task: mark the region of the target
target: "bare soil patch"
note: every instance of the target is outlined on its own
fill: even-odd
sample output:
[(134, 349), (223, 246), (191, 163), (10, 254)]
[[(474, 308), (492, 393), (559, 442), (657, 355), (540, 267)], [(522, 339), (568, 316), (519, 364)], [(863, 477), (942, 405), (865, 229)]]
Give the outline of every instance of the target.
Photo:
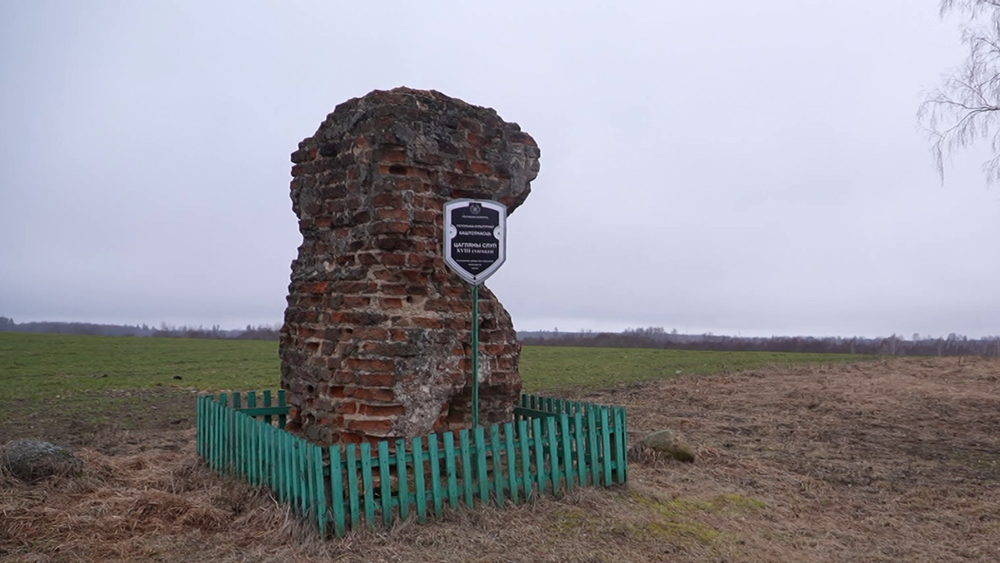
[[(799, 562), (998, 561), (1000, 530), (1000, 363), (994, 359), (896, 359), (850, 365), (781, 368), (708, 376), (684, 377), (593, 392), (566, 392), (566, 396), (628, 406), (630, 430), (637, 436), (667, 427), (680, 429), (695, 447), (696, 463), (686, 464), (643, 457), (631, 465), (629, 486), (610, 490), (589, 489), (525, 506), (450, 512), (441, 522), (353, 532), (341, 540), (320, 540), (273, 501), (268, 492), (215, 476), (194, 455), (191, 421), (175, 425), (171, 414), (146, 429), (103, 429), (90, 439), (74, 433), (73, 442), (86, 464), (83, 477), (27, 485), (0, 474), (0, 560), (21, 562), (90, 561), (464, 561), (486, 562), (555, 561)], [(34, 436), (58, 442), (60, 429), (35, 428)], [(121, 445), (111, 447), (117, 431)]]

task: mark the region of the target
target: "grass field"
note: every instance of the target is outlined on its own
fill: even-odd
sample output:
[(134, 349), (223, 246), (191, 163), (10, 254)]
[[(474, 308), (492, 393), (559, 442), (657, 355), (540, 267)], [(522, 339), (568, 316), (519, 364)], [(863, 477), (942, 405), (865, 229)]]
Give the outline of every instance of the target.
[[(193, 395), (201, 391), (278, 389), (279, 385), (279, 362), (276, 342), (255, 341), (114, 337), (9, 333), (0, 333), (0, 444), (12, 438), (35, 436), (42, 431), (60, 436), (69, 444), (90, 443), (92, 435), (114, 435), (104, 430), (125, 431), (183, 427), (193, 422)], [(709, 374), (796, 364), (821, 364), (868, 359), (863, 356), (770, 353), (764, 352), (713, 352), (637, 349), (548, 347), (527, 346), (522, 350), (521, 371), (525, 391), (546, 393), (604, 387), (691, 374)]]
[[(0, 400), (58, 398), (96, 391), (160, 388), (211, 390), (243, 390), (277, 388), (279, 384), (279, 363), (276, 342), (255, 341), (144, 338), (0, 333)], [(829, 354), (803, 354), (760, 352), (715, 352), (644, 349), (588, 348), (525, 346), (522, 352), (521, 373), (526, 391), (538, 392), (574, 387), (596, 387), (675, 376), (681, 374), (707, 374), (776, 366), (854, 361), (872, 357)]]
[(277, 503), (269, 491), (211, 473), (194, 453), (194, 396), (199, 390), (275, 388), (279, 377), (275, 343), (192, 340), (82, 337), (0, 333), (0, 444), (17, 437), (37, 437), (72, 447), (85, 463), (82, 477), (25, 484), (0, 471), (0, 560), (21, 563), (68, 561), (250, 561), (287, 563), (425, 561), (457, 563), (670, 561), (680, 563), (776, 561), (821, 562), (994, 562), (1000, 538), (1000, 360), (974, 358), (911, 358), (856, 362), (867, 357), (620, 349), (527, 347), (521, 357), (526, 389), (592, 402), (625, 406), (634, 437), (668, 427), (682, 431), (695, 448), (696, 462), (682, 463), (637, 454), (630, 464), (628, 485), (606, 489), (584, 488), (560, 498), (543, 497), (524, 505), (449, 511), (434, 523), (359, 530), (340, 540), (321, 540)]
[[(71, 444), (109, 428), (119, 431), (180, 426), (191, 423), (194, 403), (184, 398), (201, 391), (278, 389), (279, 385), (279, 362), (276, 342), (256, 341), (115, 337), (40, 334), (0, 333), (0, 443), (12, 438), (36, 435), (40, 428), (55, 432)], [(822, 364), (867, 359), (871, 357), (824, 354), (786, 354), (762, 352), (714, 352), (638, 349), (550, 347), (527, 346), (522, 350), (521, 371), (525, 391), (549, 393), (562, 390), (594, 388), (677, 376), (683, 374), (709, 374), (796, 364)]]

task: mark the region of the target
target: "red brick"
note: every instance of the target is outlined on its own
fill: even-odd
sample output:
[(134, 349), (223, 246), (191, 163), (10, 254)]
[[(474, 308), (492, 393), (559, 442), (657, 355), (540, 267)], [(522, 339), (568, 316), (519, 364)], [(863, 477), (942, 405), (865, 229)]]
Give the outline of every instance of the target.
[(437, 227), (432, 225), (413, 225), (410, 231), (411, 235), (415, 237), (438, 238), (439, 231)]
[(298, 291), (304, 293), (308, 293), (323, 294), (327, 292), (329, 285), (327, 282), (315, 282), (311, 283), (305, 283), (299, 286)]
[(387, 208), (383, 207), (376, 210), (376, 216), (383, 219), (393, 219), (401, 221), (405, 221), (409, 219), (409, 211), (404, 208)]
[(349, 384), (355, 382), (355, 374), (353, 371), (346, 369), (339, 369), (331, 373), (331, 383), (338, 384)]
[(407, 255), (406, 265), (414, 268), (429, 269), (434, 268), (436, 261), (436, 257), (415, 253)]
[(403, 234), (409, 232), (411, 229), (411, 225), (407, 222), (398, 222), (386, 221), (371, 225), (370, 230), (371, 234)]
[(362, 340), (386, 340), (389, 336), (389, 331), (383, 328), (371, 327), (359, 327), (354, 329), (353, 336)]
[(376, 207), (381, 207), (404, 208), (406, 203), (402, 194), (394, 192), (384, 192), (376, 195), (372, 198), (372, 205)]
[(427, 210), (417, 210), (413, 212), (413, 221), (419, 223), (435, 223), (437, 218), (442, 215), (433, 211)]
[(381, 156), (380, 160), (383, 162), (394, 163), (402, 163), (407, 161), (406, 156), (405, 149), (401, 150), (383, 150)]
[(387, 295), (400, 295), (404, 296), (408, 294), (406, 285), (402, 284), (383, 283), (379, 285), (379, 290), (383, 293)]
[(382, 373), (383, 374), (371, 373), (364, 374), (359, 377), (359, 382), (360, 382), (367, 386), (374, 387), (390, 387), (396, 383), (396, 378), (394, 375)]
[(342, 401), (337, 402), (334, 407), (334, 412), (338, 414), (356, 414), (359, 410), (359, 404), (352, 401)]
[(338, 435), (340, 442), (344, 444), (359, 444), (365, 441), (363, 434), (343, 432)]
[(394, 360), (378, 359), (350, 358), (345, 361), (345, 365), (348, 369), (372, 372), (392, 372), (395, 366)]
[(379, 306), (383, 309), (400, 309), (403, 305), (403, 299), (395, 297), (380, 297), (379, 300)]
[(367, 296), (349, 295), (344, 297), (342, 303), (342, 307), (347, 308), (360, 308), (367, 307), (371, 302), (371, 298)]
[(401, 266), (405, 265), (406, 261), (406, 254), (394, 253), (385, 253), (380, 256), (380, 264), (388, 266)]
[(361, 387), (352, 387), (343, 388), (345, 395), (362, 400), (389, 402), (395, 400), (395, 394), (391, 388)]
[(374, 436), (385, 436), (389, 434), (392, 428), (392, 421), (388, 419), (359, 419), (354, 418), (345, 420), (347, 428), (354, 431), (361, 432), (367, 435)]
[(383, 417), (398, 416), (405, 414), (405, 407), (400, 404), (372, 404), (362, 403), (358, 405), (358, 413), (363, 415)]

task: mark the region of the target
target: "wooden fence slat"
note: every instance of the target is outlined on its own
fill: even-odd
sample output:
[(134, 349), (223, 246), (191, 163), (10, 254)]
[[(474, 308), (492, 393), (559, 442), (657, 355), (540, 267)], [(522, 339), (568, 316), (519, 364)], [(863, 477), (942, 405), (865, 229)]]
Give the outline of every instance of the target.
[(246, 473), (247, 454), (245, 437), (247, 433), (247, 417), (243, 416), (237, 412), (234, 413), (235, 425), (235, 431), (236, 446), (234, 449), (237, 455), (236, 474), (243, 477)]
[(470, 448), (469, 433), (468, 429), (461, 429), (459, 433), (459, 441), (461, 458), (462, 478), (465, 503), (468, 508), (473, 508), (474, 504), (472, 468), (472, 458)]
[(251, 431), (252, 419), (244, 415), (239, 415), (240, 423), (240, 458), (240, 474), (245, 478), (249, 474), (250, 468), (251, 456), (249, 446), (250, 446), (249, 437)]
[(301, 482), (298, 473), (298, 460), (295, 437), (289, 434), (285, 434), (285, 443), (284, 445), (286, 458), (288, 466), (287, 480), (289, 501), (293, 512), (299, 512), (298, 507), (298, 487)]
[(369, 442), (363, 442), (360, 446), (360, 457), (362, 472), (362, 480), (364, 495), (364, 502), (365, 518), (370, 527), (375, 525), (374, 485), (372, 475), (372, 469), (371, 446)]
[(268, 425), (266, 428), (267, 432), (267, 443), (268, 455), (271, 477), (269, 485), (278, 495), (279, 497), (283, 496), (281, 477), (283, 469), (278, 455), (279, 451), (278, 441), (279, 433), (275, 430), (273, 426)]
[(507, 423), (503, 425), (504, 447), (507, 464), (506, 468), (508, 480), (506, 484), (512, 503), (518, 504), (518, 484), (516, 468), (516, 451), (514, 445), (514, 437), (513, 424)]
[(224, 449), (226, 445), (225, 433), (226, 431), (226, 409), (220, 404), (216, 404), (215, 409), (215, 415), (217, 427), (216, 435), (217, 443), (216, 442), (215, 461), (216, 469), (220, 474), (225, 474), (224, 461)]
[(412, 438), (412, 451), (413, 457), (414, 477), (416, 500), (416, 507), (418, 522), (423, 523), (426, 521), (426, 507), (425, 471), (422, 441), (421, 436)]
[(246, 479), (249, 472), (250, 455), (249, 448), (250, 420), (237, 412), (235, 415), (236, 425), (236, 430), (235, 437), (237, 441), (237, 446), (235, 449), (237, 453), (238, 463), (236, 469), (236, 474), (241, 478)]
[(310, 482), (307, 470), (308, 464), (306, 442), (297, 437), (293, 437), (293, 450), (295, 455), (297, 490), (299, 497), (300, 514), (304, 515), (308, 514), (309, 502), (311, 492), (309, 488)]
[(263, 446), (263, 442), (264, 434), (267, 428), (262, 421), (258, 420), (254, 428), (254, 445), (256, 465), (255, 470), (255, 479), (254, 484), (258, 486), (263, 485), (267, 474), (265, 471), (266, 464)]
[(202, 438), (203, 424), (204, 419), (202, 409), (204, 400), (200, 394), (196, 399), (196, 451), (199, 456), (205, 457), (202, 448), (204, 442)]
[(489, 501), (488, 490), (488, 479), (486, 459), (486, 447), (485, 432), (482, 426), (474, 428), (474, 447), (476, 455), (476, 474), (475, 478), (481, 502), (485, 503)]
[[(326, 512), (325, 501), (326, 497), (325, 482), (323, 478), (322, 451), (319, 447), (307, 442), (306, 446), (306, 473), (309, 483), (309, 496), (307, 500), (308, 514), (316, 525), (319, 530), (321, 537), (325, 537), (326, 527)], [(316, 460), (319, 456), (319, 479), (316, 478), (316, 471), (317, 467)]]
[(502, 453), (501, 451), (499, 435), (499, 427), (496, 425), (490, 425), (490, 445), (491, 455), (490, 466), (492, 470), (495, 500), (497, 506), (503, 506), (504, 501), (503, 480), (503, 466), (501, 458)]
[(280, 432), (274, 431), (272, 426), (272, 440), (271, 445), (272, 457), (275, 466), (274, 479), (274, 489), (278, 497), (278, 501), (285, 502), (286, 498), (285, 479), (284, 475), (285, 471), (285, 467), (283, 458), (281, 454), (282, 449), (281, 445), (282, 435)]
[(409, 513), (409, 506), (411, 502), (408, 493), (407, 473), (406, 468), (406, 444), (404, 439), (398, 439), (395, 443), (397, 482), (398, 483), (399, 517), (402, 520), (407, 520)]
[(228, 416), (230, 411), (225, 408), (227, 404), (227, 395), (220, 392), (218, 409), (219, 413), (219, 436), (220, 442), (218, 448), (218, 460), (219, 472), (225, 474), (226, 470), (226, 451), (229, 441), (227, 436), (228, 430)]
[(253, 484), (253, 478), (255, 457), (254, 436), (254, 431), (258, 423), (252, 418), (244, 415), (242, 418), (243, 436), (241, 440), (243, 444), (242, 448), (244, 457), (243, 466), (243, 477), (248, 483)]
[(219, 415), (223, 412), (218, 403), (213, 403), (211, 410), (213, 428), (211, 433), (212, 437), (211, 451), (212, 455), (211, 465), (213, 470), (220, 472), (221, 467), (219, 461), (221, 454), (223, 425)]
[[(263, 390), (263, 407), (272, 407), (272, 399), (271, 390)], [(264, 422), (268, 425), (272, 425), (272, 417), (269, 415), (264, 415)]]
[(206, 395), (204, 397), (202, 410), (205, 420), (204, 428), (202, 429), (203, 441), (202, 447), (206, 461), (211, 468), (213, 464), (212, 453), (212, 448), (214, 444), (213, 435), (214, 426), (213, 422), (214, 420), (212, 410), (214, 406), (214, 401), (210, 396)]
[(580, 487), (585, 487), (587, 483), (587, 473), (583, 424), (583, 419), (581, 410), (576, 402), (577, 407), (573, 416), (573, 435), (576, 441), (575, 446), (574, 458), (578, 471), (577, 475), (578, 481)]
[(600, 420), (600, 428), (602, 444), (603, 464), (603, 485), (608, 486), (612, 483), (611, 479), (612, 461), (610, 442), (610, 427), (607, 407), (602, 406), (599, 408)]
[(324, 453), (322, 448), (318, 446), (312, 445), (313, 467), (313, 477), (316, 493), (314, 511), (321, 537), (326, 537), (328, 528), (327, 492), (325, 487), (324, 462)]
[(383, 440), (378, 443), (378, 457), (380, 484), (381, 504), (383, 523), (387, 526), (391, 525), (392, 519), (392, 504), (391, 475), (389, 460), (388, 441)]
[(291, 443), (292, 439), (291, 435), (282, 432), (280, 435), (282, 437), (281, 446), (281, 453), (285, 467), (284, 476), (285, 495), (286, 501), (294, 511), (295, 505), (294, 488), (295, 484), (294, 469)]
[(442, 495), (440, 475), (440, 459), (438, 449), (437, 436), (432, 434), (427, 437), (428, 445), (428, 457), (430, 466), (431, 478), (431, 489), (433, 508), (435, 517), (440, 517), (442, 512)]
[(573, 461), (571, 446), (572, 442), (569, 427), (569, 416), (566, 412), (562, 412), (559, 416), (560, 433), (562, 448), (562, 452), (561, 459), (564, 464), (565, 488), (567, 492), (573, 489), (574, 474)]
[(587, 418), (587, 437), (587, 444), (591, 474), (591, 486), (599, 486), (598, 444), (597, 441), (598, 434), (597, 430), (596, 415), (593, 405), (588, 405), (585, 410)]
[(550, 471), (552, 483), (552, 492), (553, 496), (559, 495), (561, 476), (560, 464), (558, 452), (558, 438), (556, 430), (556, 421), (554, 417), (550, 417), (546, 419), (546, 438), (550, 463)]
[(520, 454), (521, 468), (521, 479), (520, 483), (523, 488), (523, 499), (528, 502), (532, 497), (532, 484), (531, 463), (529, 451), (528, 421), (522, 418), (518, 423), (517, 440)]
[(627, 459), (627, 435), (626, 420), (624, 408), (614, 407), (615, 419), (615, 426), (617, 465), (617, 483), (626, 483)]
[(532, 430), (532, 436), (534, 444), (535, 461), (538, 483), (538, 494), (544, 494), (546, 489), (546, 485), (548, 478), (545, 465), (545, 453), (543, 443), (543, 435), (541, 423), (541, 419), (535, 418), (531, 420)]
[(459, 503), (457, 483), (457, 479), (455, 459), (454, 435), (451, 431), (443, 435), (443, 442), (445, 458), (445, 464), (447, 484), (447, 494), (449, 505), (452, 509), (456, 509)]
[(348, 486), (348, 501), (350, 512), (351, 529), (357, 529), (360, 525), (359, 488), (357, 458), (357, 446), (354, 444), (348, 444), (344, 450), (346, 463), (345, 467)]
[(258, 446), (259, 458), (261, 466), (260, 471), (260, 485), (266, 486), (270, 487), (273, 471), (269, 463), (270, 461), (268, 451), (268, 432), (269, 426), (263, 425), (259, 428)]
[(330, 471), (330, 495), (334, 532), (337, 537), (343, 537), (346, 532), (346, 524), (344, 500), (343, 466), (341, 459), (341, 449), (339, 445), (329, 447)]

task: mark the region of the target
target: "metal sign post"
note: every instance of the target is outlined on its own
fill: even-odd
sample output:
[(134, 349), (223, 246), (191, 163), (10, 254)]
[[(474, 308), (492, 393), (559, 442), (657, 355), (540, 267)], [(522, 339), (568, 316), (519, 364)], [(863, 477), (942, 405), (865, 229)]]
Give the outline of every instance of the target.
[(506, 257), (506, 206), (493, 200), (457, 199), (446, 202), (444, 208), (444, 262), (458, 275), (472, 285), (472, 374), (473, 386), (472, 395), (473, 427), (478, 427), (478, 399), (478, 287), (502, 265)]

